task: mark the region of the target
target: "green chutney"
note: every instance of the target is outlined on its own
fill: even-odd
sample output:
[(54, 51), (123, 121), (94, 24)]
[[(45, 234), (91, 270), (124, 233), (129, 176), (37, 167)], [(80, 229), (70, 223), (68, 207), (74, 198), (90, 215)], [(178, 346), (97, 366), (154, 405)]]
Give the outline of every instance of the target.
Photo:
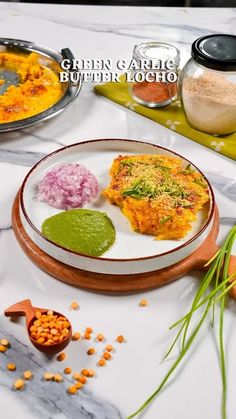
[(110, 218), (103, 212), (86, 209), (74, 209), (61, 212), (45, 220), (42, 225), (42, 232), (44, 236), (53, 242), (67, 249), (90, 256), (101, 256), (105, 251), (109, 249), (114, 242), (116, 234), (115, 229)]

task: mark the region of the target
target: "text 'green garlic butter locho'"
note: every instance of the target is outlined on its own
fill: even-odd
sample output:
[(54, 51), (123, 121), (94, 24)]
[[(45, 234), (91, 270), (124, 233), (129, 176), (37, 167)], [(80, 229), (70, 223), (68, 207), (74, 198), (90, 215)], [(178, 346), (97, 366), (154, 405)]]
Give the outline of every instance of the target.
[(94, 210), (84, 209), (75, 209), (61, 212), (45, 220), (42, 225), (42, 232), (45, 237), (56, 244), (77, 253), (79, 253), (90, 256), (100, 256), (111, 247), (115, 240), (116, 233), (112, 222), (106, 213)]

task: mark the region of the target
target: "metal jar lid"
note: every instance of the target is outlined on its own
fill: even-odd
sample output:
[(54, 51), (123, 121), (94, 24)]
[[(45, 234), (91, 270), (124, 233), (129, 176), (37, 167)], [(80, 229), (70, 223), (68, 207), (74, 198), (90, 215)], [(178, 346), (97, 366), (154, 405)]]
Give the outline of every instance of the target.
[(170, 58), (177, 67), (179, 65), (180, 57), (180, 53), (178, 49), (174, 46), (173, 45), (162, 42), (156, 42), (152, 41), (154, 42), (149, 42), (138, 44), (140, 45), (135, 45), (133, 56), (137, 61), (140, 60), (152, 60), (152, 62), (157, 62), (160, 60), (166, 61)]
[(198, 63), (206, 67), (214, 70), (223, 71), (236, 71), (236, 36), (232, 35), (224, 34), (213, 34), (215, 35), (210, 35), (199, 38), (192, 44), (191, 54), (193, 59)]
[[(51, 118), (55, 116), (68, 107), (73, 102), (80, 92), (82, 82), (80, 77), (78, 83), (71, 83), (69, 82), (63, 83), (63, 91), (62, 95), (58, 101), (47, 109), (35, 115), (22, 119), (6, 123), (0, 123), (0, 133), (12, 131), (28, 127)], [(71, 61), (74, 57), (70, 50), (67, 48), (63, 49), (59, 52), (45, 46), (31, 42), (22, 40), (7, 38), (0, 38), (0, 51), (4, 51), (18, 53), (24, 53), (28, 54), (32, 52), (35, 52), (41, 56), (44, 64), (50, 67), (57, 74), (59, 70), (61, 61), (65, 58)]]

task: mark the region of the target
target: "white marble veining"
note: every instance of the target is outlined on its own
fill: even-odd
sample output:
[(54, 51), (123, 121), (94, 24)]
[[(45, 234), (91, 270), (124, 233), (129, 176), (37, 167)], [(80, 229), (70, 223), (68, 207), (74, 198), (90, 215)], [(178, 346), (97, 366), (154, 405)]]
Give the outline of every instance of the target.
[[(86, 341), (72, 343), (67, 351), (68, 357), (62, 365), (54, 360), (48, 361), (28, 344), (22, 321), (14, 323), (0, 316), (0, 337), (10, 335), (12, 349), (0, 357), (0, 412), (4, 412), (3, 419), (78, 419), (113, 419), (125, 417), (140, 405), (156, 387), (169, 367), (169, 362), (159, 363), (172, 337), (167, 327), (188, 308), (201, 274), (195, 272), (168, 286), (144, 294), (120, 297), (99, 295), (73, 288), (52, 278), (34, 266), (21, 251), (14, 237), (11, 227), (11, 208), (14, 197), (30, 167), (45, 155), (64, 145), (95, 138), (123, 138), (140, 139), (159, 144), (183, 154), (207, 174), (214, 188), (222, 222), (219, 241), (223, 239), (236, 217), (236, 177), (235, 162), (122, 107), (94, 94), (91, 85), (85, 84), (76, 102), (59, 116), (39, 126), (0, 136), (0, 310), (23, 298), (31, 298), (34, 305), (49, 307), (64, 313), (71, 318), (74, 329), (82, 331), (87, 325), (106, 334), (107, 342), (113, 341), (116, 335), (122, 333), (127, 337), (127, 343), (118, 347), (111, 362), (105, 368), (98, 370), (97, 376), (79, 396), (70, 397), (65, 393), (69, 378), (61, 384), (43, 382), (41, 378), (45, 369), (61, 372), (65, 366), (70, 366), (75, 371), (85, 367), (96, 367), (95, 360), (85, 354), (89, 346), (95, 345), (100, 354), (103, 347)], [(0, 3), (0, 20), (1, 36), (31, 40), (58, 49), (69, 46), (77, 58), (110, 58), (114, 60), (130, 58), (135, 43), (150, 40), (157, 40), (174, 43), (181, 50), (182, 64), (188, 59), (191, 41), (204, 34), (222, 32), (236, 34), (236, 9), (199, 9), (78, 6)], [(215, 419), (220, 418), (221, 383), (214, 334), (206, 328), (198, 340), (197, 347), (187, 359), (188, 366), (179, 370), (178, 375), (161, 395), (144, 414), (142, 419), (199, 418)], [(235, 419), (236, 404), (234, 390), (236, 385), (235, 366), (235, 303), (231, 302), (226, 314), (226, 329), (228, 381), (228, 419)], [(33, 369), (34, 377), (23, 392), (18, 393), (11, 388), (15, 377), (19, 377), (24, 369)], [(17, 369), (15, 373), (6, 372), (5, 367), (9, 359), (16, 361)], [(79, 312), (69, 311), (71, 299), (76, 299), (80, 304)], [(150, 306), (142, 310), (137, 304), (143, 296), (148, 299)]]

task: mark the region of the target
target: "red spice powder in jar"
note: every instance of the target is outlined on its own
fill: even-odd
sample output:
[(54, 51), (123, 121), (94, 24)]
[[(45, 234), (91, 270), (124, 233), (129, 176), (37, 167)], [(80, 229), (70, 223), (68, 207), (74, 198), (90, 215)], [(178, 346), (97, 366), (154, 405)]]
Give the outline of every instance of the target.
[(152, 102), (155, 103), (160, 103), (165, 102), (169, 100), (177, 94), (177, 87), (176, 83), (172, 83), (156, 82), (143, 81), (143, 82), (134, 83), (132, 87), (132, 92), (134, 96), (148, 103)]

